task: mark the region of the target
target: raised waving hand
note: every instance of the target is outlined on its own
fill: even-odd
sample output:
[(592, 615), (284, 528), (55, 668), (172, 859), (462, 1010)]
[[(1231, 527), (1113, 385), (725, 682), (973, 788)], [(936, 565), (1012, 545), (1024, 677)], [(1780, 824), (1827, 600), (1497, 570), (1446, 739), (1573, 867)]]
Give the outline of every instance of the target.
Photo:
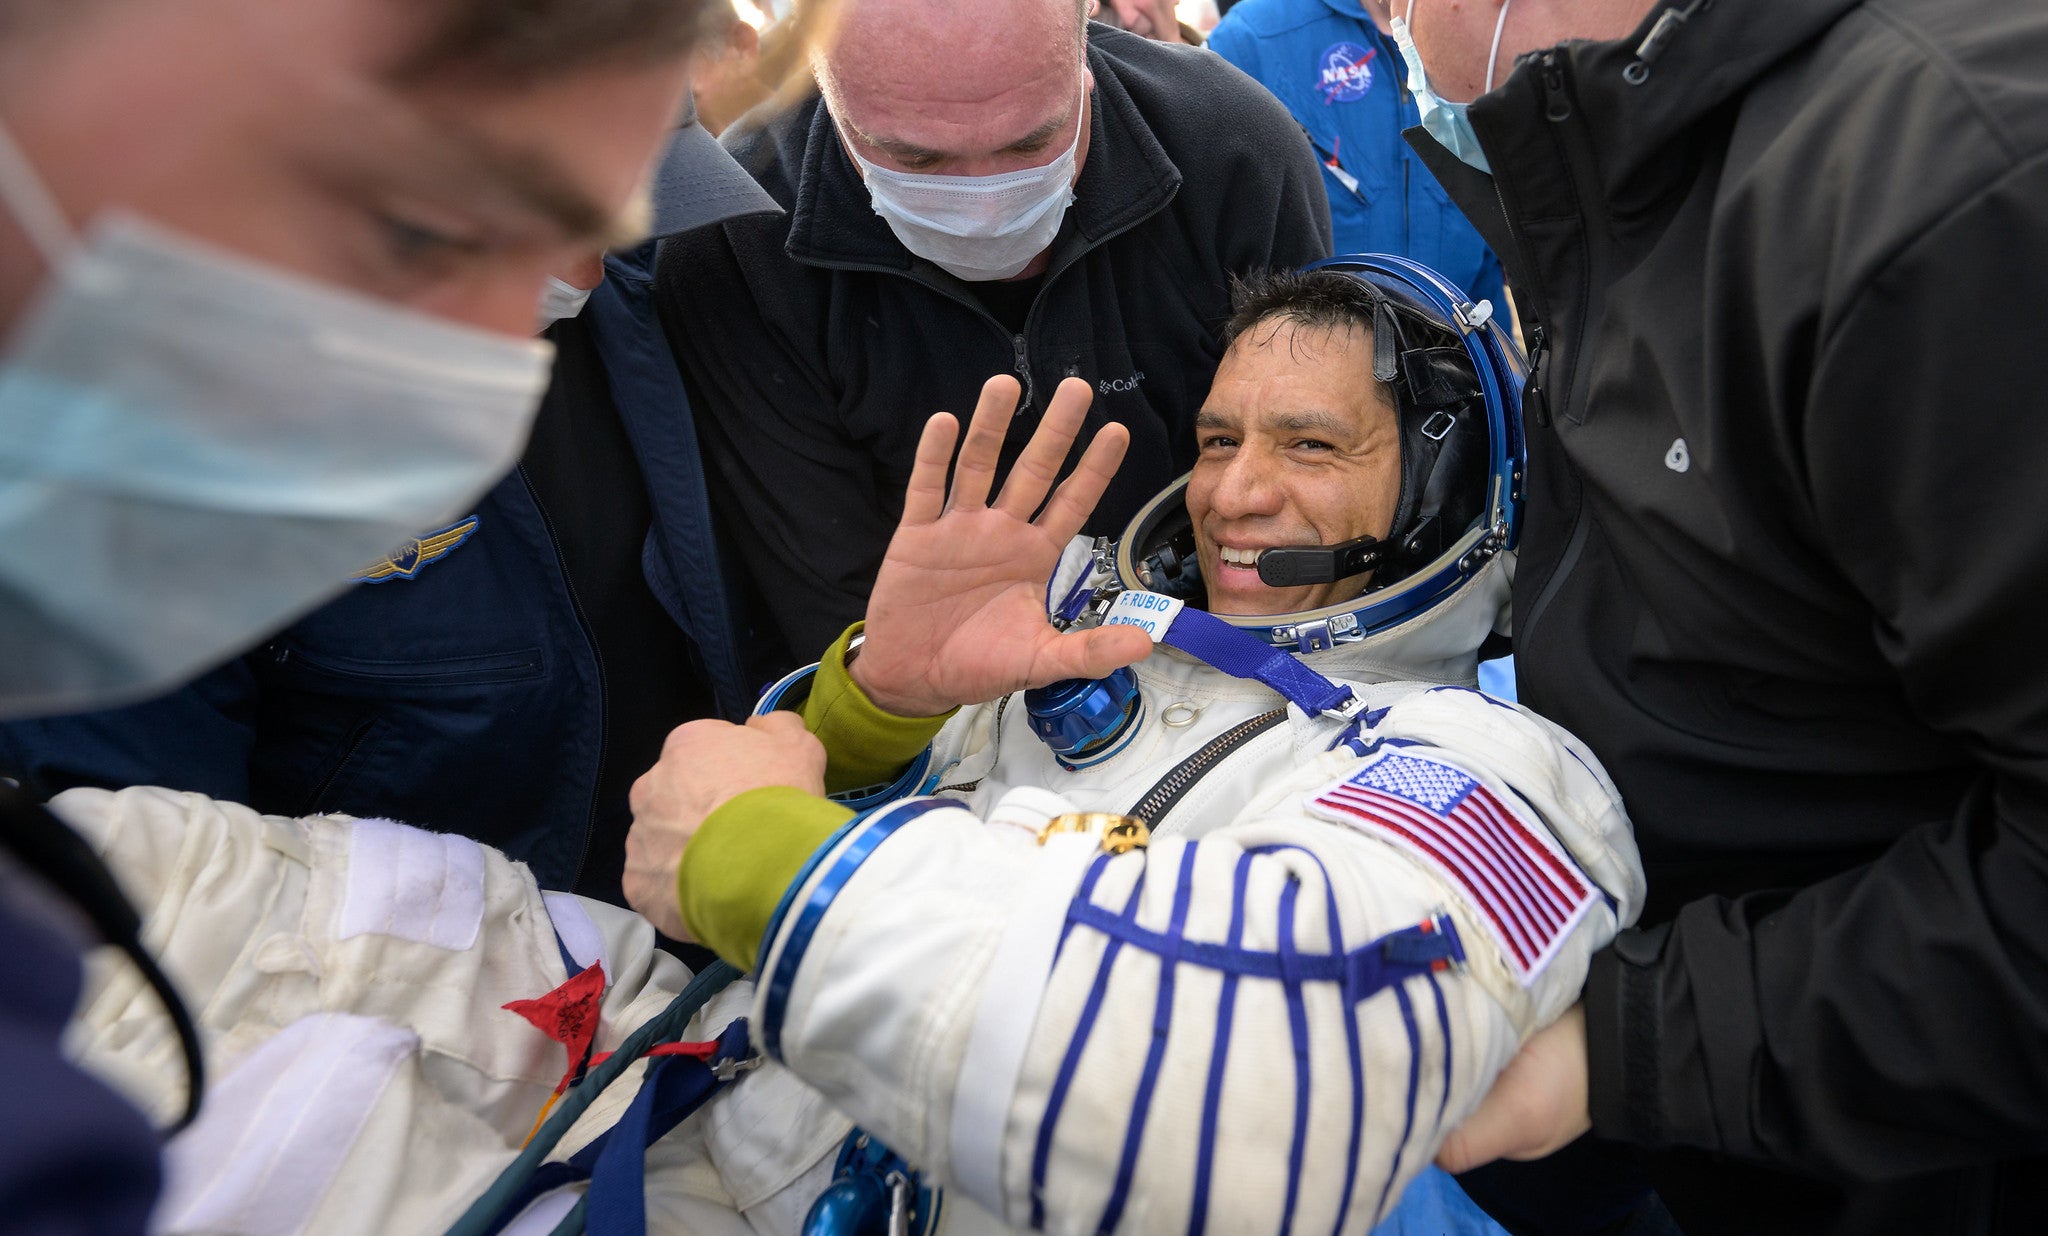
[(1079, 432), (1092, 395), (1085, 381), (1065, 379), (993, 503), (988, 500), (1000, 451), (1021, 391), (1015, 379), (999, 375), (986, 383), (962, 444), (949, 495), (945, 478), (960, 431), (953, 415), (932, 416), (921, 437), (900, 523), (892, 539), (868, 605), (864, 645), (849, 668), (854, 681), (875, 705), (901, 716), (928, 716), (1064, 679), (1100, 677), (1143, 658), (1152, 649), (1149, 637), (1135, 628), (1117, 626), (1063, 634), (1051, 625), (1045, 611), (1045, 587), (1067, 543), (1079, 532), (1122, 460), (1129, 433), (1114, 423), (1098, 430), (1069, 479), (1053, 488), (1060, 468)]

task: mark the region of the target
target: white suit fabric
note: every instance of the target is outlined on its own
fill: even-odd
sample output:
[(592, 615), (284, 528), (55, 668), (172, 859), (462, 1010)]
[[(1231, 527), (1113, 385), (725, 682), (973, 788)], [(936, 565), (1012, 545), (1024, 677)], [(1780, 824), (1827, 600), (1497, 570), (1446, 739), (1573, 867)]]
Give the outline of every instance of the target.
[[(144, 917), (144, 938), (195, 1013), (213, 1081), (198, 1123), (167, 1145), (167, 1188), (151, 1226), (162, 1233), (347, 1234), (435, 1233), (447, 1228), (514, 1157), (567, 1064), (565, 1049), (501, 1005), (546, 994), (568, 978), (565, 950), (580, 966), (601, 961), (609, 978), (596, 1049), (608, 1050), (667, 1005), (690, 977), (636, 914), (561, 894), (542, 894), (523, 865), (465, 839), (343, 816), (285, 820), (189, 793), (71, 790), (51, 806), (101, 854)], [(787, 1071), (768, 1064), (744, 1076), (648, 1151), (649, 1231), (725, 1236), (793, 1233), (825, 1184), (850, 1123)], [(118, 954), (95, 955), (66, 1047), (163, 1123), (183, 1104), (183, 1071), (176, 1037), (151, 991)], [(553, 1157), (564, 1158), (617, 1121), (646, 1068), (638, 1064), (579, 1120)], [(746, 1010), (751, 992), (738, 983), (701, 1010), (685, 1037), (707, 1040)], [(549, 1232), (574, 1198), (540, 1200), (511, 1232)]]
[[(794, 1232), (826, 1183), (852, 1117), (946, 1186), (944, 1229), (954, 1235), (1035, 1224), (1053, 1231), (1364, 1229), (1385, 1213), (1525, 1037), (1574, 998), (1589, 954), (1636, 912), (1642, 880), (1612, 788), (1577, 743), (1529, 714), (1469, 691), (1472, 652), (1498, 613), (1506, 579), (1496, 562), (1450, 603), (1390, 634), (1309, 658), (1323, 672), (1358, 685), (1371, 709), (1360, 727), (1298, 713), (1239, 749), (1161, 819), (1151, 850), (1105, 861), (1085, 836), (1034, 843), (1035, 826), (1068, 807), (1122, 811), (1162, 773), (1222, 732), (1278, 706), (1276, 695), (1164, 649), (1137, 668), (1152, 721), (1123, 755), (1083, 774), (1064, 771), (1026, 728), (1017, 702), (964, 710), (936, 742), (945, 795), (874, 813), (830, 845), (794, 893), (762, 972), (784, 986), (736, 984), (699, 1014), (687, 1037), (707, 1040), (749, 1008), (784, 1060), (748, 1074), (648, 1151), (649, 1229), (719, 1236)], [(550, 992), (577, 966), (601, 960), (609, 978), (597, 1048), (609, 1049), (666, 1005), (689, 978), (634, 914), (538, 889), (524, 867), (472, 842), (373, 820), (273, 818), (191, 794), (141, 789), (66, 793), (52, 806), (103, 855), (145, 918), (144, 939), (196, 1011), (215, 1084), (199, 1123), (168, 1147), (169, 1189), (152, 1225), (158, 1232), (439, 1232), (510, 1162), (567, 1062), (562, 1048), (501, 1005)], [(1489, 947), (1479, 915), (1458, 889), (1395, 847), (1304, 811), (1304, 800), (1390, 748), (1451, 761), (1519, 803), (1605, 893), (1526, 987)], [(177, 1043), (153, 996), (117, 956), (93, 964), (69, 1046), (163, 1120), (183, 1098)], [(1210, 943), (1318, 967), (1317, 956), (1371, 954), (1370, 942), (1448, 918), (1463, 944), (1464, 968), (1407, 977), (1348, 1007), (1337, 983), (1227, 973), (1193, 956)], [(637, 1089), (639, 1065), (580, 1120), (554, 1156), (566, 1157), (616, 1120)], [(508, 1231), (548, 1232), (573, 1198), (543, 1198)], [(1124, 939), (1074, 918), (1082, 903), (1135, 925)], [(1164, 968), (1158, 950), (1176, 938), (1191, 956)], [(857, 850), (862, 856), (822, 902), (818, 892)]]
[[(1590, 753), (1556, 726), (1472, 689), (1475, 650), (1502, 610), (1508, 564), (1496, 559), (1444, 604), (1394, 630), (1304, 658), (1325, 675), (1351, 684), (1368, 708), (1355, 723), (1289, 708), (1284, 721), (1236, 750), (1155, 823), (1150, 849), (1108, 858), (1085, 836), (1035, 841), (1034, 829), (1061, 810), (1125, 812), (1167, 772), (1222, 733), (1283, 705), (1277, 694), (1163, 647), (1136, 668), (1148, 718), (1141, 736), (1104, 764), (1069, 772), (1028, 730), (1021, 700), (963, 710), (935, 740), (939, 796), (881, 807), (846, 828), (800, 880), (770, 935), (753, 1020), (767, 1049), (911, 1162), (1012, 1224), (1056, 1231), (1364, 1231), (1383, 1217), (1528, 1036), (1575, 1001), (1590, 956), (1639, 910), (1644, 879), (1617, 794)], [(1563, 855), (1594, 887), (1534, 965), (1510, 957), (1481, 893), (1391, 839), (1386, 828), (1316, 806), (1389, 759), (1487, 794), (1535, 837), (1526, 853)], [(1404, 969), (1397, 963), (1448, 918), (1464, 964)], [(1078, 542), (1053, 592), (1088, 569)]]

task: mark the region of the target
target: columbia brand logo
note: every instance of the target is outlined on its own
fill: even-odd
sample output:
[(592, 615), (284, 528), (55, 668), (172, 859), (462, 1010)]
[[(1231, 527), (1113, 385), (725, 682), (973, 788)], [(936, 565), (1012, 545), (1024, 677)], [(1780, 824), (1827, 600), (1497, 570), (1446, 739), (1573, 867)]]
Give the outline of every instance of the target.
[(1118, 379), (1103, 379), (1098, 384), (1098, 395), (1104, 395), (1135, 392), (1147, 376), (1143, 371), (1138, 371), (1126, 377)]

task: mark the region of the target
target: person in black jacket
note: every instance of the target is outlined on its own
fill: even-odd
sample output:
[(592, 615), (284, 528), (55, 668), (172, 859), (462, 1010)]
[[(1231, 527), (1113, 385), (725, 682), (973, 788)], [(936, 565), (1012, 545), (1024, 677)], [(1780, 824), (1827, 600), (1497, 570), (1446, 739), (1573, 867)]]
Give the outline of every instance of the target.
[(789, 112), (743, 119), (722, 140), (789, 213), (733, 222), (664, 243), (656, 290), (698, 416), (714, 506), (737, 542), (738, 565), (792, 669), (859, 616), (898, 514), (920, 427), (934, 411), (970, 409), (991, 373), (1018, 373), (1026, 399), (1003, 464), (1014, 458), (1059, 380), (1079, 375), (1097, 391), (1090, 427), (1114, 420), (1132, 430), (1131, 455), (1090, 528), (1110, 533), (1194, 460), (1193, 418), (1221, 356), (1231, 276), (1327, 257), (1331, 230), (1320, 170), (1283, 107), (1209, 52), (1149, 41), (1096, 23), (1083, 28), (1076, 0), (857, 0), (843, 13), (837, 42), (819, 62), (824, 92)]
[(1634, 0), (1450, 4), (1418, 0), (1407, 14), (1430, 87), (1452, 101), (1478, 95), (1494, 41), (1505, 82), (1416, 144), (1507, 261), (1530, 346), (1530, 512), (1514, 592), (1522, 701), (1585, 738), (1613, 774), (1636, 824), (1651, 888), (1643, 928), (1623, 935), (1593, 966), (1582, 1011), (1533, 1044), (1446, 1156), (1451, 1167), (1547, 1151), (1587, 1130), (1647, 1150), (1658, 1189), (1686, 1231), (2042, 1231), (2048, 1145), (2048, 673), (2037, 629), (2048, 580), (2048, 528), (2039, 497), (2048, 454), (2035, 371), (2045, 320), (2030, 302), (2048, 263), (2048, 7), (1995, 0)]

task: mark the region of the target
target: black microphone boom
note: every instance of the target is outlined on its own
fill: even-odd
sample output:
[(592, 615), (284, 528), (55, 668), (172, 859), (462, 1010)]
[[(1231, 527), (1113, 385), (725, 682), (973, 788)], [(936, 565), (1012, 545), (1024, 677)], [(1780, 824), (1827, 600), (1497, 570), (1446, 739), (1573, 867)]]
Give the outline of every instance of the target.
[(1376, 569), (1390, 556), (1392, 547), (1371, 535), (1330, 546), (1302, 546), (1269, 548), (1261, 553), (1256, 563), (1261, 582), (1271, 587), (1293, 587), (1331, 582)]

